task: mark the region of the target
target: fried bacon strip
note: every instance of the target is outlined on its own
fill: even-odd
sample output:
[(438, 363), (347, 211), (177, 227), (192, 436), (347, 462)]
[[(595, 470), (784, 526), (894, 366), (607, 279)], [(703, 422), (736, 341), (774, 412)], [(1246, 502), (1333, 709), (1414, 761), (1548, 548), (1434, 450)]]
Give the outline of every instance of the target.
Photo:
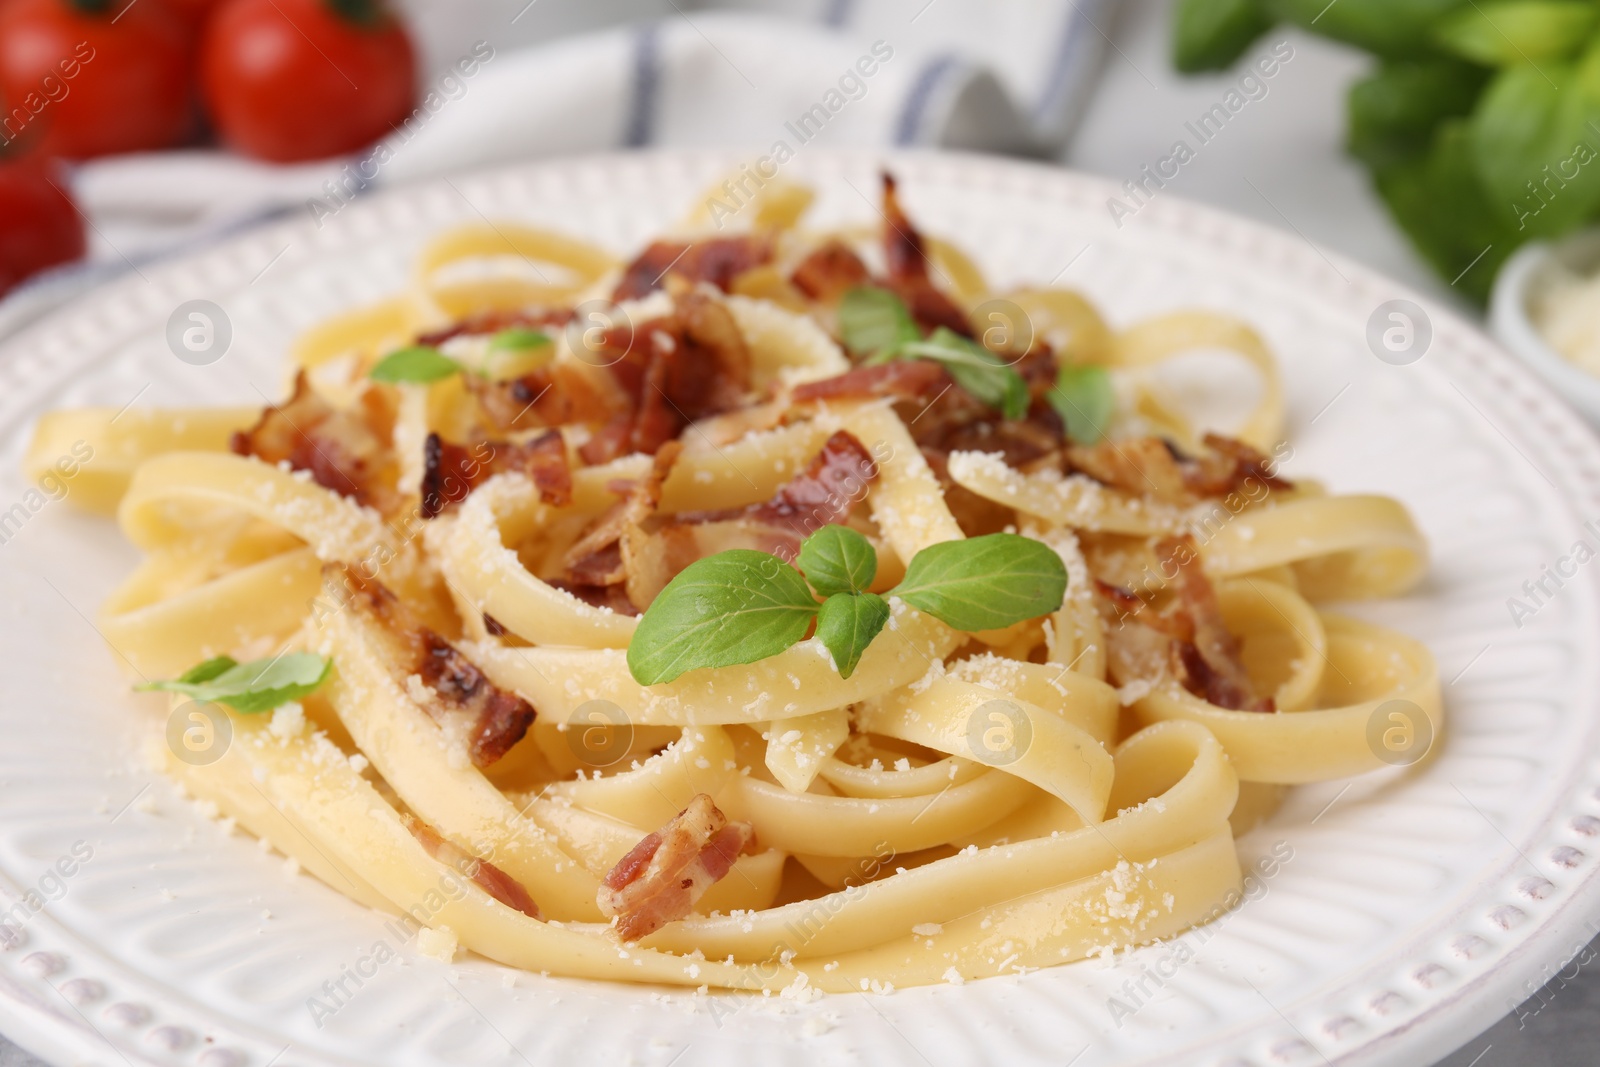
[(918, 324), (928, 331), (943, 326), (970, 338), (974, 333), (966, 314), (953, 299), (937, 287), (930, 276), (930, 265), (924, 238), (908, 218), (899, 202), (895, 179), (885, 171), (882, 175), (882, 211), (885, 221), (883, 236), (889, 287), (902, 299)]
[(790, 280), (802, 293), (815, 300), (830, 304), (836, 302), (850, 289), (867, 284), (871, 281), (869, 269), (856, 253), (840, 240), (830, 239), (806, 255), (794, 269)]
[(1220, 707), (1243, 711), (1274, 712), (1273, 698), (1259, 696), (1241, 660), (1239, 646), (1223, 620), (1212, 585), (1204, 573), (1197, 547), (1191, 535), (1162, 538), (1153, 545), (1158, 558), (1171, 564), (1175, 602), (1159, 612), (1132, 590), (1095, 578), (1107, 640), (1111, 673), (1120, 683), (1171, 676), (1191, 692)]
[(795, 539), (795, 543), (824, 526), (841, 521), (862, 498), (877, 475), (877, 466), (871, 454), (857, 438), (845, 431), (835, 431), (803, 471), (787, 482), (768, 501), (741, 508), (707, 512), (686, 512), (675, 517), (677, 522), (693, 524), (734, 520), (746, 520), (784, 530)]
[(1193, 640), (1181, 649), (1183, 672), (1179, 679), (1188, 687), (1218, 706), (1239, 710), (1268, 712), (1274, 710), (1273, 699), (1258, 697), (1248, 674), (1240, 660), (1238, 643), (1224, 624), (1212, 585), (1204, 573), (1198, 551), (1192, 536), (1162, 538), (1156, 545), (1158, 556), (1174, 560), (1177, 572), (1173, 582), (1176, 594), (1193, 626)]
[(445, 441), (436, 433), (430, 433), (424, 447), (424, 470), (420, 488), (422, 518), (431, 519), (463, 501), (478, 485), (499, 472), (521, 472), (534, 483), (543, 502), (558, 507), (570, 504), (573, 485), (569, 459), (563, 436), (559, 430), (550, 430), (524, 443), (481, 441), (470, 447)]
[(661, 829), (646, 836), (606, 875), (597, 894), (597, 903), (603, 915), (614, 920), (619, 937), (631, 942), (647, 936), (666, 924), (687, 917), (708, 888), (727, 874), (740, 854), (753, 842), (753, 828), (747, 823), (729, 823), (707, 794), (696, 794), (687, 807)]
[(487, 422), (492, 428), (502, 432), (580, 424), (599, 426), (624, 413), (624, 405), (595, 383), (584, 370), (563, 362), (553, 362), (518, 378), (493, 380), (474, 375), (464, 375), (462, 381), (478, 402)]
[(454, 869), (477, 885), (497, 901), (534, 919), (542, 919), (539, 908), (525, 887), (504, 871), (487, 860), (482, 859), (444, 839), (433, 828), (411, 816), (407, 815), (402, 818), (411, 833), (433, 859)]
[(893, 361), (877, 365), (857, 367), (834, 377), (797, 385), (791, 395), (795, 403), (887, 397), (904, 400), (924, 399), (948, 388), (952, 381), (943, 367), (934, 361), (916, 359)]
[(249, 430), (235, 432), (229, 445), (235, 454), (253, 456), (271, 464), (287, 463), (292, 469), (308, 471), (316, 483), (360, 504), (388, 512), (398, 506), (399, 496), (393, 488), (398, 470), (390, 449), (395, 417), (378, 390), (365, 390), (355, 411), (336, 409), (312, 390), (304, 370), (297, 374), (293, 394), (284, 404), (265, 407), (259, 421)]
[(565, 325), (574, 316), (571, 309), (557, 308), (531, 312), (520, 310), (490, 310), (459, 321), (448, 327), (419, 335), (416, 344), (435, 347), (459, 336), (491, 334), (515, 327), (540, 328)]
[(579, 451), (586, 463), (599, 464), (632, 452), (653, 453), (695, 420), (734, 410), (746, 404), (750, 382), (750, 354), (736, 323), (724, 305), (704, 293), (690, 290), (678, 294), (673, 315), (645, 322), (636, 331), (611, 331), (596, 352), (629, 402), (628, 412), (615, 417)]
[(658, 241), (647, 246), (639, 256), (626, 267), (612, 294), (612, 300), (638, 299), (661, 287), (668, 274), (678, 275), (692, 282), (708, 282), (727, 293), (737, 275), (770, 261), (772, 254), (771, 242), (764, 236), (743, 235), (698, 241), (693, 243)]
[(350, 594), (350, 606), (361, 613), (382, 636), (381, 654), (392, 675), (403, 684), (415, 675), (430, 692), (421, 702), (425, 711), (443, 727), (459, 725), (468, 737), (468, 752), (474, 765), (480, 769), (492, 765), (524, 737), (535, 716), (535, 709), (525, 700), (492, 684), (484, 674), (447, 640), (417, 620), (409, 609), (386, 587), (375, 580), (363, 578), (351, 568), (343, 568), (345, 585)]
[(1091, 447), (1073, 446), (1066, 453), (1068, 467), (1108, 486), (1181, 506), (1250, 489), (1252, 481), (1262, 486), (1261, 492), (1292, 489), (1294, 484), (1275, 475), (1271, 459), (1242, 441), (1209, 433), (1202, 440), (1209, 452), (1196, 457), (1187, 456), (1165, 439), (1151, 437), (1105, 441)]

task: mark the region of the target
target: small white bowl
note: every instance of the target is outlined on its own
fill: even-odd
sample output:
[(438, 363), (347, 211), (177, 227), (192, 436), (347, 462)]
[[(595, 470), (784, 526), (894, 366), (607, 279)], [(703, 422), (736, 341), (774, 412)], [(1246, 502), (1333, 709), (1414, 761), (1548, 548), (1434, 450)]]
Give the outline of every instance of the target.
[(1493, 284), (1489, 309), (1489, 325), (1492, 333), (1506, 348), (1532, 368), (1594, 426), (1600, 427), (1600, 379), (1570, 362), (1546, 340), (1535, 325), (1530, 314), (1531, 297), (1551, 284), (1555, 271), (1562, 267), (1586, 276), (1600, 269), (1600, 228), (1582, 232), (1556, 242), (1532, 242), (1519, 249), (1505, 263)]

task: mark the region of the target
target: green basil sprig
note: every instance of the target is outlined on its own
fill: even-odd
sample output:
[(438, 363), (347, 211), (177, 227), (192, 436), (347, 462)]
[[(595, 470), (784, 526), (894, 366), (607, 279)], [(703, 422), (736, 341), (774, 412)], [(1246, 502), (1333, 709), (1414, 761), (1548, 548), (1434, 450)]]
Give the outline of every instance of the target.
[(414, 345), (392, 352), (377, 363), (368, 374), (372, 380), (388, 383), (429, 383), (447, 378), (460, 372), (461, 365), (432, 346)]
[(817, 636), (829, 650), (842, 678), (851, 677), (867, 647), (886, 625), (890, 612), (886, 597), (893, 596), (963, 632), (997, 629), (1058, 610), (1064, 598), (1068, 577), (1059, 556), (1043, 542), (1003, 532), (930, 546), (914, 556), (901, 583), (882, 596), (864, 590), (876, 573), (876, 552), (864, 536), (845, 527), (827, 526), (804, 540), (798, 557), (806, 577), (775, 556), (747, 549), (728, 550), (693, 563), (664, 587), (640, 620), (626, 654), (633, 679), (647, 685), (669, 682), (691, 670), (751, 663), (776, 655), (800, 641), (815, 620)]
[(1063, 364), (1059, 370), (1056, 385), (1046, 396), (1061, 418), (1067, 435), (1075, 443), (1086, 446), (1093, 445), (1104, 437), (1115, 410), (1115, 396), (1108, 370), (1104, 366)]
[(498, 332), (491, 337), (487, 347), (490, 352), (503, 351), (523, 351), (548, 346), (553, 343), (549, 335), (539, 330), (523, 327), (511, 327)]
[(315, 653), (301, 652), (241, 664), (230, 657), (223, 656), (204, 661), (175, 679), (151, 682), (137, 687), (140, 691), (164, 691), (180, 693), (201, 701), (224, 704), (245, 715), (264, 712), (308, 695), (322, 685), (331, 672), (332, 661)]
[(1027, 384), (1018, 372), (987, 348), (945, 327), (936, 328), (927, 339), (922, 339), (909, 310), (897, 295), (876, 286), (858, 286), (846, 292), (839, 306), (840, 331), (846, 347), (870, 365), (906, 358), (930, 359), (943, 365), (958, 385), (981, 402), (1000, 410), (1004, 418), (1015, 419), (1025, 416), (1030, 399)]

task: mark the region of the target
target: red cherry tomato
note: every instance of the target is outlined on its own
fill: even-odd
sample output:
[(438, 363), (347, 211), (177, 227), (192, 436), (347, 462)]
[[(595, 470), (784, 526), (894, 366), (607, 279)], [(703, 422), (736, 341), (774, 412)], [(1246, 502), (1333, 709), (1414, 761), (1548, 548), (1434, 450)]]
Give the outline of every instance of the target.
[(407, 115), (414, 103), (415, 62), (411, 42), (399, 20), (379, 0), (227, 0), (208, 20), (201, 48), (201, 84), (210, 115), (222, 138), (235, 149), (262, 159), (284, 162), (323, 158), (349, 152), (380, 139)]
[(166, 7), (192, 24), (197, 25), (203, 21), (213, 8), (219, 6), (218, 0), (162, 0)]
[(80, 258), (85, 252), (84, 227), (81, 218), (69, 197), (63, 177), (53, 163), (30, 158), (10, 161), (0, 159), (0, 295), (4, 293), (26, 277), (47, 267)]
[(72, 159), (167, 147), (178, 142), (191, 128), (193, 119), (192, 31), (160, 3), (122, 0), (11, 0), (0, 6), (0, 100), (4, 100), (4, 117), (0, 122), (5, 138), (25, 137), (32, 149)]

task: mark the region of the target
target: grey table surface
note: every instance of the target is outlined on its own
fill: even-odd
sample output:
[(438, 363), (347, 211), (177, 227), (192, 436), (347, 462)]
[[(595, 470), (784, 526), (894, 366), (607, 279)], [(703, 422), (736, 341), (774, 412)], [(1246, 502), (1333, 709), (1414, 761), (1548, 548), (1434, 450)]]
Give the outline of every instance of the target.
[[(1200, 201), (1297, 233), (1316, 248), (1346, 255), (1474, 316), (1476, 312), (1426, 269), (1390, 222), (1364, 171), (1341, 153), (1346, 88), (1369, 67), (1362, 54), (1294, 31), (1273, 31), (1266, 43), (1288, 40), (1295, 55), (1269, 83), (1267, 95), (1253, 102), (1167, 184), (1173, 194)], [(1167, 21), (1171, 0), (1125, 0), (1112, 23), (1099, 26), (1110, 41), (1098, 90), (1086, 111), (1081, 129), (1061, 161), (1075, 168), (1123, 180), (1167, 154), (1186, 122), (1212, 106), (1235, 80), (1227, 75), (1181, 78), (1172, 71), (1167, 54)], [(1579, 963), (1600, 954), (1600, 939), (1564, 970), (1551, 960), (1551, 973), (1560, 972), (1524, 1003), (1435, 1067), (1550, 1067), (1600, 1063), (1600, 973)], [(1, 1036), (0, 1067), (49, 1067)]]

